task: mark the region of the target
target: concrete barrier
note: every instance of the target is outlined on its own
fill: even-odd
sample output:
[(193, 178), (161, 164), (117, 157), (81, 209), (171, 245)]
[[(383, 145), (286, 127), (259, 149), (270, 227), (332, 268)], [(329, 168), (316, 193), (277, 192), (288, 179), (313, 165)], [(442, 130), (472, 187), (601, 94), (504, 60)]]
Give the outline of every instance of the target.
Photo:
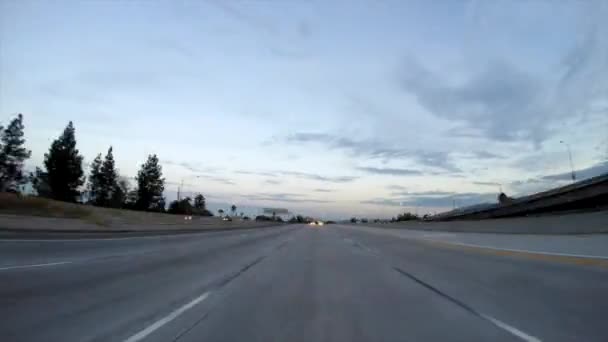
[(516, 217), (481, 220), (457, 220), (428, 222), (418, 221), (413, 221), (384, 224), (360, 224), (362, 225), (395, 230), (404, 229), (424, 231), (443, 232), (493, 233), (510, 234), (542, 234), (546, 235), (579, 234), (608, 234), (608, 211), (598, 211), (598, 212), (563, 215), (551, 215), (535, 217)]

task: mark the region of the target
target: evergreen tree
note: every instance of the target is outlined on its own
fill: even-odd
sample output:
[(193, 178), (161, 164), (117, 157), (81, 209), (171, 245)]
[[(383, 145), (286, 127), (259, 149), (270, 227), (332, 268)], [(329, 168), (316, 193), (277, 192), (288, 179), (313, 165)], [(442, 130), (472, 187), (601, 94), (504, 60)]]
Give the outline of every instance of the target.
[(132, 189), (134, 190), (129, 190), (126, 194), (124, 201), (124, 208), (131, 209), (137, 209), (138, 199), (138, 193), (137, 189)]
[(64, 130), (61, 136), (56, 139), (52, 144), (48, 153), (46, 153), (44, 162), (47, 172), (48, 185), (50, 189), (52, 198), (59, 200), (73, 202), (80, 193), (79, 188), (84, 182), (82, 166), (82, 157), (76, 147), (75, 129), (71, 120), (68, 125)]
[(176, 200), (170, 203), (169, 207), (168, 212), (172, 214), (180, 214), (191, 215), (193, 212), (193, 208), (190, 197), (184, 197), (186, 198), (180, 200)]
[(122, 177), (118, 180), (116, 189), (112, 194), (109, 206), (113, 208), (119, 208), (128, 207), (129, 184), (127, 179)]
[(164, 188), (164, 178), (162, 178), (162, 168), (156, 155), (149, 155), (147, 160), (141, 167), (138, 173), (137, 180), (138, 187), (137, 192), (137, 200), (136, 207), (140, 210), (153, 210), (164, 211), (164, 199), (162, 195)]
[(19, 192), (19, 186), (25, 183), (27, 179), (23, 172), (23, 162), (31, 156), (31, 152), (23, 146), (25, 142), (24, 135), (23, 117), (20, 113), (16, 118), (12, 120), (6, 129), (0, 126), (0, 191), (4, 191)]
[(48, 177), (48, 173), (44, 171), (37, 166), (34, 173), (30, 173), (30, 180), (34, 189), (36, 190), (38, 196), (48, 198), (52, 198), (52, 193), (49, 184)]
[(102, 171), (101, 172), (102, 163), (101, 154), (98, 154), (91, 164), (90, 166), (91, 170), (90, 170), (88, 186), (89, 196), (89, 201), (95, 205), (101, 205), (103, 201), (103, 183), (104, 183)]
[(102, 199), (101, 206), (109, 206), (114, 196), (114, 193), (118, 191), (118, 176), (117, 172), (115, 168), (115, 164), (112, 151), (114, 150), (110, 147), (106, 155), (100, 170), (103, 179), (101, 192), (102, 194)]
[(91, 203), (98, 206), (114, 206), (119, 205), (115, 202), (122, 197), (124, 199), (124, 192), (115, 196), (115, 193), (121, 192), (118, 182), (118, 177), (112, 152), (114, 150), (110, 146), (103, 162), (99, 153), (91, 165), (91, 170), (89, 178), (89, 187)]

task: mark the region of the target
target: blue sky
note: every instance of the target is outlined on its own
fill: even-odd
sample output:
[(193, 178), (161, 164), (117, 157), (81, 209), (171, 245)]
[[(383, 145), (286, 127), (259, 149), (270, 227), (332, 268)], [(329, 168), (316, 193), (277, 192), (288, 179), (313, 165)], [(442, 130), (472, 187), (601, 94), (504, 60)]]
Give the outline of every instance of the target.
[(382, 1), (186, 1), (132, 1), (0, 1), (0, 122), (5, 122), (19, 111), (25, 115), (28, 146), (34, 152), (28, 166), (40, 165), (50, 143), (71, 119), (75, 123), (79, 148), (88, 162), (112, 144), (121, 174), (131, 178), (149, 153), (157, 153), (163, 164), (168, 198), (174, 198), (176, 185), (183, 178), (189, 191), (202, 191), (212, 203), (235, 203), (243, 207), (286, 207), (298, 213), (327, 216), (391, 216), (403, 210), (439, 211), (452, 206), (494, 200), (500, 187), (511, 196), (556, 186), (568, 181), (569, 164), (564, 140), (570, 144), (579, 174), (584, 177), (608, 171), (608, 22), (608, 4), (603, 1)]

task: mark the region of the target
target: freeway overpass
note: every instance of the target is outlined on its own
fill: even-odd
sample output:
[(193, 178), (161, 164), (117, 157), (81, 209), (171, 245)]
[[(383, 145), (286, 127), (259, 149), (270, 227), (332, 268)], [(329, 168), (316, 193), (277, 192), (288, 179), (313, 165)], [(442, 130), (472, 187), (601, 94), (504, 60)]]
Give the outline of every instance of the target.
[(606, 341), (608, 336), (605, 324), (608, 302), (608, 240), (605, 235), (567, 236), (558, 235), (533, 237), (520, 235), (427, 232), (340, 225), (323, 226), (290, 225), (270, 228), (191, 234), (97, 238), (37, 238), (15, 235), (0, 240), (0, 335), (3, 341), (121, 341), (125, 342), (152, 341), (552, 341)]
[(552, 189), (542, 192), (509, 200), (507, 203), (499, 204), (474, 206), (450, 211), (432, 216), (430, 219), (438, 221), (453, 220), (469, 220), (520, 216), (585, 209), (589, 209), (608, 208), (608, 173), (564, 186)]

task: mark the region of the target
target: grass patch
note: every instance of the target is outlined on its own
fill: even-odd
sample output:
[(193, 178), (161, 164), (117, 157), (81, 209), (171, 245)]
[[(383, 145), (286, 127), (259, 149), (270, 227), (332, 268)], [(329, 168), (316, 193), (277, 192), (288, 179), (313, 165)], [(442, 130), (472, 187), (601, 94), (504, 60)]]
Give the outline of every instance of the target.
[[(26, 196), (9, 193), (0, 193), (0, 214), (62, 218), (80, 219), (86, 222), (101, 226), (108, 226), (124, 224), (160, 224), (171, 225), (193, 223), (185, 221), (183, 215), (175, 215), (164, 213), (144, 212), (125, 209), (106, 208), (83, 204), (62, 202), (46, 198), (31, 196)], [(222, 223), (216, 218), (205, 218), (197, 218), (196, 225), (205, 225)]]
[(0, 193), (0, 213), (8, 214), (66, 218), (74, 218), (85, 219), (93, 215), (92, 211), (84, 205), (72, 203), (67, 203), (44, 198), (28, 196), (24, 196), (8, 193)]

